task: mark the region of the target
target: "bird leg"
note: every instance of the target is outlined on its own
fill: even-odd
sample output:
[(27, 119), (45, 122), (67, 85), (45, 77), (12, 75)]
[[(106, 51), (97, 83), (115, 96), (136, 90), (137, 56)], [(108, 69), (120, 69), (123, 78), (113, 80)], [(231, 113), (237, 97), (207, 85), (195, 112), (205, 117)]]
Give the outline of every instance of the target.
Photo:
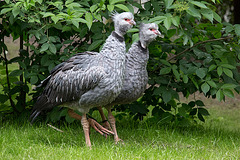
[(86, 143), (87, 146), (91, 148), (91, 144), (89, 134), (89, 122), (88, 122), (86, 114), (83, 114), (81, 121), (81, 123), (83, 127), (85, 137)]
[(107, 108), (108, 112), (108, 119), (110, 123), (114, 133), (114, 139), (116, 144), (120, 141), (122, 141), (118, 136), (115, 123), (115, 119), (113, 115), (112, 116), (111, 108)]
[[(89, 118), (88, 121), (90, 126), (96, 130), (97, 132), (106, 137), (106, 136), (110, 134), (114, 134), (113, 132), (107, 129), (102, 126), (97, 122), (93, 119)], [(73, 118), (81, 121), (82, 120), (82, 116), (81, 116), (73, 111), (74, 110), (70, 109), (68, 111), (69, 116)]]
[(111, 131), (112, 131), (112, 129), (108, 121), (107, 120), (105, 115), (104, 114), (102, 107), (98, 107), (99, 112), (101, 116), (103, 124), (103, 127)]

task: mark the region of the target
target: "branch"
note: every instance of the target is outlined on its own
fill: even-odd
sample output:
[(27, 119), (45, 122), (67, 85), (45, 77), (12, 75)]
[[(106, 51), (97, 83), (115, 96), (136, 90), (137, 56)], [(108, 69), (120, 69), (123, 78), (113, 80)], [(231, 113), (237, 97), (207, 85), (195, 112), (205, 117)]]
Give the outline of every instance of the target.
[[(191, 47), (188, 48), (184, 50), (178, 54), (166, 60), (169, 61), (170, 61), (185, 53), (186, 52), (191, 50), (195, 47), (201, 44), (204, 44), (205, 43), (217, 41), (229, 39), (234, 38), (229, 36), (227, 37), (225, 37), (216, 39), (212, 39), (204, 41), (199, 42), (195, 44)], [(163, 67), (163, 65), (162, 63), (161, 65), (157, 67), (154, 71), (158, 70), (158, 68), (159, 70), (162, 65)]]
[(191, 50), (198, 45), (203, 44), (209, 42), (220, 41), (221, 40), (230, 39), (234, 37), (222, 37), (224, 38), (212, 39), (208, 40), (196, 43), (196, 44), (191, 47), (188, 48), (178, 54), (174, 56), (167, 60), (170, 61), (181, 55), (186, 52)]
[[(10, 103), (13, 109), (14, 111), (15, 109), (15, 105), (12, 99), (12, 97), (9, 93), (11, 88), (10, 83), (9, 77), (8, 62), (5, 49), (3, 46), (3, 53), (4, 57), (3, 57), (5, 61), (5, 65), (6, 75), (7, 81), (8, 95)], [(4, 42), (4, 37), (3, 39), (3, 44)]]
[(48, 126), (58, 131), (63, 133), (64, 131), (61, 130), (49, 124), (47, 124)]

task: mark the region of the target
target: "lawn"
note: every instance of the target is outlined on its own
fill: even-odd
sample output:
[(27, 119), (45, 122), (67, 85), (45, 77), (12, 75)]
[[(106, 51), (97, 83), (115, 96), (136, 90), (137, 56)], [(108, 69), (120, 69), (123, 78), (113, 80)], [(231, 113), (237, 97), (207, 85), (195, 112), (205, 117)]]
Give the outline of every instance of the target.
[(240, 107), (232, 107), (228, 104), (224, 105), (213, 105), (209, 109), (211, 116), (207, 118), (206, 123), (199, 123), (198, 125), (187, 127), (175, 127), (171, 125), (160, 125), (156, 123), (143, 121), (144, 122), (135, 122), (128, 118), (117, 121), (117, 126), (120, 138), (124, 139), (124, 144), (114, 144), (112, 135), (106, 139), (92, 130), (90, 137), (93, 145), (91, 151), (86, 147), (83, 133), (81, 125), (77, 122), (72, 124), (56, 124), (54, 125), (64, 131), (63, 133), (57, 131), (49, 127), (43, 123), (37, 123), (32, 126), (25, 120), (15, 120), (12, 118), (7, 121), (0, 123), (0, 159), (240, 159), (240, 141), (239, 137), (240, 133)]
[[(131, 118), (127, 117), (121, 120), (117, 120), (117, 126), (119, 137), (124, 140), (124, 144), (119, 144), (115, 145), (111, 135), (106, 139), (92, 129), (90, 137), (93, 146), (91, 150), (85, 146), (85, 141), (82, 128), (80, 122), (70, 124), (62, 123), (53, 125), (64, 131), (63, 133), (57, 131), (49, 127), (44, 123), (37, 123), (32, 126), (28, 121), (28, 115), (24, 118), (14, 117), (9, 117), (9, 119), (4, 121), (0, 119), (0, 160), (19, 159), (45, 159), (49, 160), (54, 159), (98, 159), (146, 159), (188, 159), (240, 159), (240, 102), (239, 96), (234, 99), (227, 99), (227, 103), (220, 103), (214, 100), (210, 100), (198, 95), (197, 99), (201, 99), (206, 105), (211, 115), (206, 118), (206, 122), (187, 127), (177, 127), (173, 125), (162, 125), (157, 122), (144, 121), (140, 122), (134, 122)], [(8, 69), (12, 70), (18, 66), (14, 64)], [(8, 57), (12, 57), (11, 53), (15, 51), (9, 51)]]

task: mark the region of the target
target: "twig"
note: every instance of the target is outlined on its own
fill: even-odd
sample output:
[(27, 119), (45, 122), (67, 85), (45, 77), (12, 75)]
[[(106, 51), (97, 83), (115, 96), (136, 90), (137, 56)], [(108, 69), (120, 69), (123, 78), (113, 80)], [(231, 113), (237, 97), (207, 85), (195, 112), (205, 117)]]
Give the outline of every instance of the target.
[(63, 133), (64, 131), (61, 130), (49, 124), (47, 124), (48, 126), (58, 131)]
[[(212, 39), (196, 43), (196, 44), (191, 47), (187, 48), (178, 54), (166, 60), (169, 61), (170, 61), (183, 54), (186, 52), (191, 50), (198, 45), (210, 42), (218, 41), (228, 39), (234, 38), (229, 36), (227, 37), (225, 37), (216, 39)], [(155, 71), (158, 70), (162, 65), (163, 67), (163, 64), (162, 64), (158, 66), (157, 69), (153, 70)]]
[[(14, 111), (18, 112), (15, 107), (15, 105), (12, 99), (12, 97), (9, 92), (10, 92), (11, 88), (10, 84), (9, 75), (8, 65), (8, 61), (5, 48), (3, 46), (3, 53), (4, 57), (3, 57), (5, 61), (5, 68), (7, 81), (8, 94), (7, 92), (9, 100), (12, 108), (13, 108)], [(2, 40), (3, 42), (4, 45), (4, 36)]]
[(234, 38), (232, 37), (222, 37), (224, 38), (212, 39), (208, 40), (196, 43), (196, 44), (191, 47), (188, 48), (178, 54), (174, 56), (167, 60), (170, 61), (181, 55), (186, 52), (193, 49), (195, 46), (209, 42), (218, 41), (228, 39)]

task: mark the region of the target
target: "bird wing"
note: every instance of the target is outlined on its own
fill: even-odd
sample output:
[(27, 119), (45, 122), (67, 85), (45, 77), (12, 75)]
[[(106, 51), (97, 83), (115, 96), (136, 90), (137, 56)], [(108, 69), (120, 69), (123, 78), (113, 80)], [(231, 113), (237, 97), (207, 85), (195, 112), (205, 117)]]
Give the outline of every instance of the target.
[(98, 58), (97, 54), (93, 52), (83, 52), (85, 53), (80, 53), (72, 57), (67, 61), (54, 68), (48, 78), (47, 77), (44, 81), (45, 88), (41, 95), (38, 98), (33, 108), (33, 111), (31, 117), (32, 123), (41, 111), (46, 110), (52, 109), (52, 107), (56, 106), (65, 102), (68, 102), (76, 100), (80, 98), (82, 94), (93, 88), (103, 79), (106, 74), (103, 67), (97, 66), (97, 62)]
[(95, 55), (99, 53), (95, 52), (85, 51), (87, 52), (78, 53), (74, 55), (69, 59), (66, 61), (61, 63), (56, 66), (50, 71), (50, 75), (48, 77), (41, 81), (41, 83), (37, 86), (36, 87), (36, 88), (45, 87), (52, 76), (54, 75), (63, 68), (65, 64), (71, 62), (75, 59), (77, 59), (75, 58), (81, 59), (81, 55)]

